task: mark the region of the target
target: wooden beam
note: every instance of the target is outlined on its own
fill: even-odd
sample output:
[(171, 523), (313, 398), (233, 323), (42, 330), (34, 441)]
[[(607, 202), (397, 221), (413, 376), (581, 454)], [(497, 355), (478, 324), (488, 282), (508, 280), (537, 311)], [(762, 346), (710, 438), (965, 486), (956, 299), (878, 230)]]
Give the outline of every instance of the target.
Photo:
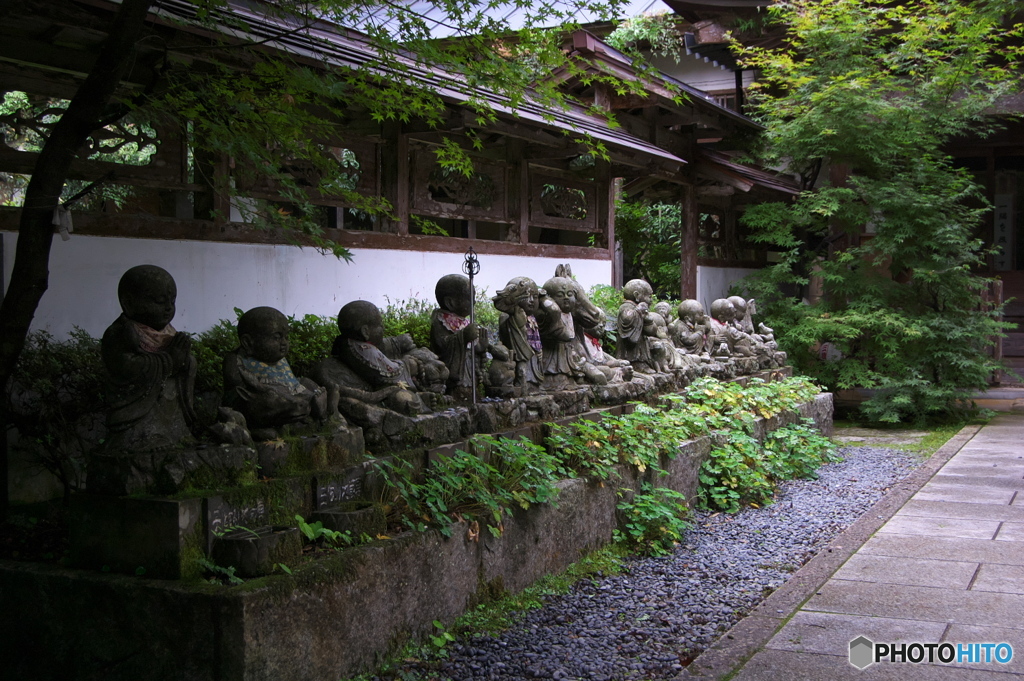
[[(75, 232), (72, 239), (78, 236), (103, 236), (163, 240), (182, 240), (248, 244), (313, 245), (297, 233), (286, 233), (276, 230), (262, 230), (243, 223), (216, 223), (210, 220), (189, 220), (157, 217), (151, 215), (111, 213), (90, 213), (80, 212), (75, 214)], [(556, 258), (566, 260), (579, 259), (608, 261), (609, 249), (578, 246), (539, 244), (522, 244), (505, 241), (418, 235), (400, 235), (366, 231), (327, 229), (324, 235), (345, 247), (352, 248), (457, 253), (464, 253), (471, 245), (478, 253), (485, 254)], [(20, 208), (0, 207), (0, 232), (17, 232), (20, 220)]]

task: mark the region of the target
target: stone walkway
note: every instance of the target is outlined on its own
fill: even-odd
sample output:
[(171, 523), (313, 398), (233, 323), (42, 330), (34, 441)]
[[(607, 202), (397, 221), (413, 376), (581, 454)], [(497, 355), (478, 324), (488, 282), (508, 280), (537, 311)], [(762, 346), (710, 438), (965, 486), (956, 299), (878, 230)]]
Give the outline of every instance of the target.
[[(806, 566), (688, 668), (680, 678), (753, 680), (800, 679), (833, 681), (886, 679), (1000, 681), (1024, 676), (1024, 414), (1001, 413), (983, 428), (966, 427), (919, 469)], [(861, 670), (848, 663), (850, 642), (861, 636), (877, 643), (1010, 643), (1015, 654), (1008, 664), (963, 661), (946, 664), (878, 662)]]

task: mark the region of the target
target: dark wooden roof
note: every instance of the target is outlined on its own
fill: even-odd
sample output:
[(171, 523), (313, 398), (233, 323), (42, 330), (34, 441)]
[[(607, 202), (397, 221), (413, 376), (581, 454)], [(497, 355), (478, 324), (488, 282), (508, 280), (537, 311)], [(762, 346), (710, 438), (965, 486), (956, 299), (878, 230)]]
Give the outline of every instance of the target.
[[(304, 30), (288, 32), (297, 27), (295, 20), (279, 17), (268, 17), (264, 12), (252, 9), (257, 4), (236, 0), (229, 0), (229, 14), (222, 13), (219, 18), (221, 32), (246, 40), (266, 41), (266, 46), (313, 62), (323, 67), (368, 68), (389, 77), (409, 79), (417, 85), (429, 88), (452, 104), (464, 104), (475, 98), (485, 101), (502, 118), (575, 137), (589, 136), (604, 143), (612, 150), (619, 150), (677, 167), (687, 162), (683, 159), (620, 129), (611, 128), (605, 119), (587, 112), (582, 106), (571, 104), (563, 109), (550, 108), (529, 98), (517, 107), (502, 95), (469, 85), (456, 74), (418, 62), (412, 55), (405, 55), (392, 66), (376, 64), (379, 57), (370, 44), (357, 33), (323, 21)], [(195, 6), (185, 0), (163, 0), (154, 9), (155, 13), (166, 18), (189, 22), (195, 19)], [(230, 24), (231, 18), (242, 18), (248, 26), (245, 31)]]
[(800, 194), (801, 188), (799, 184), (794, 178), (750, 165), (735, 162), (731, 156), (725, 153), (702, 147), (698, 149), (693, 169), (699, 174), (706, 175), (717, 181), (737, 188), (745, 192), (757, 187), (790, 195)]

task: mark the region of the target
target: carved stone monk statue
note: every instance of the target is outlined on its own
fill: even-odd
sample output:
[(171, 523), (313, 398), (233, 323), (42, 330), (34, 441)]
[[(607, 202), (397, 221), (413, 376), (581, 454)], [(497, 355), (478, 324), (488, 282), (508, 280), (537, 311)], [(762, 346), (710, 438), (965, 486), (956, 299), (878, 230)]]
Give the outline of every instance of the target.
[(492, 298), (495, 308), (502, 312), (499, 323), (499, 338), (508, 351), (510, 360), (515, 363), (515, 375), (514, 384), (527, 393), (536, 389), (542, 381), (543, 375), (540, 364), (541, 340), (536, 316), (540, 300), (540, 291), (536, 283), (528, 277), (515, 277)]
[[(346, 407), (346, 398), (384, 407), (406, 415), (414, 415), (429, 412), (428, 408), (415, 391), (417, 386), (410, 369), (420, 370), (420, 362), (418, 358), (409, 362), (388, 357), (382, 349), (385, 341), (381, 314), (376, 306), (366, 301), (353, 301), (342, 307), (338, 314), (339, 335), (333, 344), (331, 356), (318, 363), (311, 372), (311, 378), (320, 383), (335, 383), (342, 398), (341, 407), (349, 417), (354, 417)], [(402, 347), (402, 338), (390, 345)], [(445, 366), (435, 358), (435, 363)]]
[(435, 287), (435, 296), (439, 307), (432, 312), (430, 333), (431, 349), (448, 366), (449, 374), (447, 383), (450, 394), (466, 398), (472, 391), (472, 365), (479, 335), (477, 325), (469, 320), (473, 304), (470, 281), (466, 276), (459, 274), (449, 274), (440, 278)]
[(193, 397), (196, 362), (190, 351), (191, 341), (188, 334), (176, 331), (170, 324), (175, 314), (176, 285), (168, 271), (153, 265), (140, 265), (126, 271), (118, 284), (118, 296), (123, 314), (104, 332), (101, 343), (101, 354), (108, 378), (107, 448), (112, 451), (151, 451), (175, 447), (193, 442), (192, 430), (195, 424)]
[(635, 279), (626, 283), (622, 290), (625, 301), (620, 307), (617, 320), (618, 336), (617, 356), (630, 362), (638, 372), (671, 372), (677, 368), (677, 361), (674, 347), (668, 339), (667, 326), (659, 314), (649, 311), (654, 292), (649, 283), (640, 279)]
[(544, 376), (544, 389), (549, 391), (575, 388), (577, 384), (574, 377), (581, 373), (582, 359), (574, 351), (574, 343), (576, 336), (573, 314), (577, 304), (576, 292), (573, 280), (563, 277), (553, 277), (544, 284), (540, 301), (537, 318), (543, 351), (541, 357), (541, 365)]
[(713, 340), (714, 355), (721, 357), (727, 356), (744, 357), (750, 357), (755, 355), (752, 339), (734, 323), (737, 315), (735, 307), (731, 301), (723, 298), (713, 301), (711, 308), (711, 325)]
[(307, 423), (311, 420), (324, 421), (337, 415), (338, 391), (334, 384), (322, 387), (310, 379), (295, 377), (287, 359), (289, 326), (286, 316), (272, 307), (256, 307), (243, 314), (238, 323), (239, 349), (225, 356), (223, 365), (224, 383), (224, 405), (242, 413), (255, 439), (273, 438), (281, 427), (293, 424)]
[(681, 302), (678, 308), (678, 319), (669, 325), (669, 335), (674, 345), (686, 355), (699, 356), (708, 356), (707, 319), (702, 305), (698, 300), (689, 299)]
[(556, 267), (556, 277), (562, 277), (571, 281), (575, 291), (575, 304), (572, 313), (576, 336), (573, 350), (583, 361), (581, 368), (585, 381), (595, 385), (625, 382), (632, 378), (632, 368), (628, 361), (614, 358), (604, 350), (601, 340), (604, 336), (607, 317), (604, 311), (592, 302), (582, 285), (573, 278), (570, 264), (561, 264)]

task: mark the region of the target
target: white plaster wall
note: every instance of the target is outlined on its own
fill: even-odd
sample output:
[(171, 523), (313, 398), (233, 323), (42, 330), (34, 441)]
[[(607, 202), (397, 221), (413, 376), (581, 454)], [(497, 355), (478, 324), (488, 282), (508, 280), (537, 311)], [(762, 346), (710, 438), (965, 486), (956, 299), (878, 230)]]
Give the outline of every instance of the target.
[[(64, 336), (75, 324), (98, 337), (120, 313), (116, 293), (117, 283), (124, 271), (138, 264), (155, 264), (168, 270), (176, 280), (178, 291), (175, 329), (201, 333), (221, 319), (234, 319), (233, 307), (247, 309), (263, 305), (275, 307), (288, 315), (335, 315), (344, 303), (363, 298), (383, 307), (387, 297), (393, 301), (415, 297), (433, 301), (434, 284), (442, 275), (462, 272), (463, 254), (447, 253), (353, 249), (354, 262), (347, 263), (309, 248), (205, 242), (151, 240), (73, 235), (68, 243), (55, 238), (50, 261), (50, 285), (36, 313), (33, 328)], [(552, 258), (481, 255), (477, 284), (493, 294), (515, 276), (529, 276), (542, 286), (562, 260)], [(586, 287), (611, 281), (611, 260), (570, 260), (574, 276)], [(5, 290), (13, 267), (16, 234), (3, 233), (3, 270)]]
[(703, 303), (706, 311), (710, 311), (710, 304), (716, 299), (727, 297), (730, 285), (742, 278), (757, 271), (756, 269), (697, 266), (697, 280), (698, 300)]

